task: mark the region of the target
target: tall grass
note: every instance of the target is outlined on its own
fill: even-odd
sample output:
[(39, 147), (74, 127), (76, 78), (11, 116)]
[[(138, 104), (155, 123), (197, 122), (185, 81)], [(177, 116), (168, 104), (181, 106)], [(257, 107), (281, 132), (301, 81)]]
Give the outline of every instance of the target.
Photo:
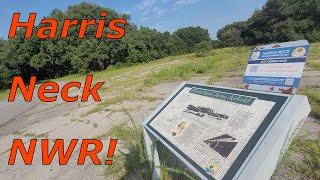
[(6, 98), (9, 94), (9, 90), (0, 90), (0, 100), (2, 100)]
[(165, 68), (163, 69), (158, 72), (154, 72), (149, 75), (149, 77), (144, 80), (145, 85), (148, 86), (152, 86), (162, 81), (167, 80), (178, 77), (183, 79), (184, 80), (190, 79), (189, 78), (192, 73), (200, 74), (198, 73), (205, 73), (209, 70), (208, 69), (205, 65), (199, 65), (195, 63), (189, 62), (187, 63), (180, 66), (167, 68)]
[(206, 57), (196, 58), (187, 59), (184, 64), (171, 67), (164, 68), (157, 72), (153, 72), (145, 78), (144, 83), (147, 86), (152, 86), (157, 84), (162, 81), (166, 80), (170, 80), (178, 78), (185, 80), (188, 80), (192, 75), (201, 74), (207, 74), (210, 76), (209, 83), (212, 83), (218, 79), (226, 75), (229, 70), (235, 69), (243, 71), (245, 67), (247, 58), (249, 53), (249, 47), (242, 47), (240, 48), (230, 48), (216, 49), (211, 51)]
[(114, 156), (113, 164), (110, 166), (106, 166), (105, 175), (110, 176), (116, 177), (120, 179), (151, 179), (152, 175), (152, 170), (154, 170), (150, 166), (145, 146), (142, 130), (136, 126), (131, 116), (128, 114), (129, 118), (131, 121), (131, 126), (124, 124), (116, 125), (109, 131), (108, 135), (117, 138), (121, 144), (120, 148), (125, 150), (119, 150), (119, 153)]
[(301, 88), (300, 91), (303, 94), (307, 96), (311, 106), (311, 114), (315, 116), (317, 117), (315, 118), (320, 118), (320, 93), (318, 89), (320, 88), (320, 84), (319, 86), (305, 88)]
[(310, 67), (315, 70), (320, 70), (320, 60), (316, 61), (309, 61), (307, 62), (307, 66)]
[(313, 69), (314, 70), (320, 70), (320, 43), (312, 43), (311, 46), (309, 56), (307, 61), (307, 65), (308, 67)]
[[(107, 136), (111, 136), (117, 138), (119, 141), (121, 150), (118, 151), (114, 157), (113, 164), (110, 166), (106, 166), (104, 173), (104, 175), (113, 177), (117, 179), (127, 179), (148, 180), (152, 179), (153, 167), (150, 166), (150, 162), (147, 155), (142, 129), (135, 124), (133, 119), (126, 109), (123, 109), (130, 119), (131, 125), (123, 124), (117, 125), (112, 128), (107, 134)], [(194, 176), (187, 170), (180, 168), (175, 168), (167, 166), (164, 162), (170, 162), (170, 159), (168, 159), (168, 150), (159, 145), (160, 142), (156, 142), (157, 146), (159, 146), (159, 151), (161, 162), (161, 166), (159, 167), (161, 170), (161, 179), (172, 179), (176, 177), (179, 177), (183, 179), (194, 179)]]

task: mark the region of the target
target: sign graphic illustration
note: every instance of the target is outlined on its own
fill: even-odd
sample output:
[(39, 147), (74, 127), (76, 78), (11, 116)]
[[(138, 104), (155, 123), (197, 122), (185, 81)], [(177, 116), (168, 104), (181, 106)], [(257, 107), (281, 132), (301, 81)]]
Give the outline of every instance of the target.
[(211, 148), (212, 148), (216, 151), (222, 156), (226, 158), (228, 157), (228, 156), (234, 148), (236, 146), (237, 142), (235, 140), (237, 139), (227, 134), (226, 134), (210, 139), (203, 141), (208, 144), (209, 144)]
[(220, 120), (223, 119), (228, 119), (229, 117), (227, 115), (216, 113), (211, 109), (210, 108), (202, 107), (200, 106), (196, 107), (192, 105), (188, 105), (188, 107), (183, 111), (189, 113), (194, 114), (200, 117), (204, 117), (205, 115), (209, 115), (208, 116), (216, 118)]

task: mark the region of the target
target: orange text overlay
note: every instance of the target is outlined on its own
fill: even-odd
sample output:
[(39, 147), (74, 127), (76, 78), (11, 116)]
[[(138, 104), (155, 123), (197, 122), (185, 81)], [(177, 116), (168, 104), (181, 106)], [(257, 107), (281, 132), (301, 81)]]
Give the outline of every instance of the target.
[[(58, 20), (53, 18), (45, 18), (40, 21), (40, 26), (36, 28), (35, 25), (37, 13), (29, 13), (29, 17), (27, 21), (20, 20), (20, 13), (13, 13), (12, 20), (8, 36), (12, 40), (16, 35), (18, 28), (23, 28), (25, 33), (25, 38), (30, 39), (34, 32), (39, 39), (53, 39), (58, 37), (64, 40), (68, 36), (70, 29), (77, 26), (78, 32), (78, 38), (83, 39), (89, 26), (96, 28), (95, 38), (99, 39), (103, 37), (110, 39), (118, 39), (122, 38), (125, 34), (125, 29), (124, 27), (127, 23), (126, 19), (118, 18), (106, 20), (107, 12), (104, 11), (100, 13), (101, 19), (64, 19), (60, 25)], [(62, 32), (57, 32), (59, 28)], [(107, 26), (107, 28), (104, 27)]]
[[(31, 102), (33, 97), (34, 92), (36, 85), (36, 77), (32, 75), (30, 81), (28, 89), (21, 76), (15, 76), (13, 79), (8, 99), (9, 102), (14, 102), (17, 93), (17, 89), (19, 88), (26, 102)], [(55, 102), (57, 99), (57, 95), (60, 91), (60, 88), (57, 82), (44, 82), (39, 86), (38, 91), (38, 97), (40, 101), (47, 102)], [(95, 102), (100, 102), (101, 99), (97, 91), (103, 86), (104, 82), (97, 82), (92, 88), (93, 75), (87, 75), (85, 81), (83, 88), (81, 99), (82, 102), (87, 102), (90, 95)], [(79, 99), (79, 95), (69, 96), (69, 88), (74, 88), (81, 89), (81, 82), (70, 82), (66, 84), (61, 88), (61, 97), (64, 101), (69, 102), (74, 102)]]
[[(103, 144), (101, 140), (97, 139), (86, 139), (80, 140), (76, 139), (72, 139), (67, 147), (65, 151), (65, 143), (63, 139), (56, 139), (51, 149), (49, 147), (49, 143), (53, 141), (46, 139), (41, 139), (40, 141), (42, 157), (42, 165), (50, 165), (57, 153), (59, 164), (62, 165), (67, 165), (71, 156), (76, 148), (76, 145), (80, 143), (80, 149), (77, 160), (77, 165), (82, 165), (85, 163), (86, 157), (90, 157), (93, 164), (96, 165), (102, 165), (101, 161), (97, 155), (103, 150)], [(27, 149), (24, 142), (20, 139), (14, 139), (12, 145), (9, 156), (8, 165), (14, 165), (16, 161), (17, 154), (20, 154), (26, 166), (27, 165), (31, 165), (33, 160), (38, 140), (36, 139), (31, 139)], [(109, 147), (105, 155), (106, 159), (103, 164), (112, 165), (112, 159), (114, 155), (117, 144), (117, 139), (110, 139), (109, 143)]]

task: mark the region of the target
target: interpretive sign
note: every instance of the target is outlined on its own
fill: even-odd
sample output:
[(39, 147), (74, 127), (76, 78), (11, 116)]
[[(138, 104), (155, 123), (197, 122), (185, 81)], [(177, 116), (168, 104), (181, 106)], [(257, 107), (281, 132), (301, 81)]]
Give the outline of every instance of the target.
[(184, 162), (194, 170), (201, 178), (214, 179), (233, 178), (263, 136), (269, 131), (268, 129), (275, 121), (277, 115), (291, 97), (290, 95), (274, 94), (262, 93), (237, 89), (208, 86), (193, 84), (182, 84), (172, 96), (167, 99), (145, 123), (144, 127), (171, 150)]
[(306, 60), (309, 50), (309, 46), (308, 41), (304, 40), (300, 40), (302, 41), (297, 41), (275, 44), (260, 46), (256, 47), (252, 53), (249, 59), (248, 64), (243, 81), (245, 85), (245, 89), (259, 90), (261, 91), (278, 92), (286, 94), (293, 94), (295, 90), (299, 85), (302, 74), (305, 64)]

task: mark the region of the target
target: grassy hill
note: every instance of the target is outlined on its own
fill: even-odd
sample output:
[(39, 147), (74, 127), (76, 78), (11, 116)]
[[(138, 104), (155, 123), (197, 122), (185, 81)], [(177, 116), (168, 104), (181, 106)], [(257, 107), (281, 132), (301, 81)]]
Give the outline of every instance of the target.
[[(253, 47), (235, 47), (229, 48), (214, 49), (210, 51), (203, 57), (198, 57), (194, 54), (188, 54), (180, 56), (173, 56), (141, 64), (137, 64), (129, 67), (111, 67), (106, 70), (98, 72), (91, 72), (94, 76), (94, 81), (107, 81), (106, 85), (100, 90), (102, 97), (102, 102), (95, 105), (90, 111), (85, 112), (80, 116), (85, 117), (104, 110), (107, 106), (127, 101), (151, 101), (149, 102), (162, 99), (152, 94), (142, 93), (165, 81), (174, 81), (189, 80), (198, 76), (205, 77), (208, 84), (212, 84), (224, 77), (242, 77), (246, 67), (248, 57)], [(315, 132), (315, 139), (306, 140), (299, 138), (294, 139), (278, 168), (276, 175), (284, 169), (289, 169), (286, 173), (293, 174), (297, 174), (301, 177), (310, 178), (314, 178), (320, 175), (320, 141), (319, 133)], [(312, 106), (312, 116), (319, 120), (320, 112), (320, 84), (313, 83), (313, 86), (301, 87), (299, 93), (307, 95)], [(305, 71), (311, 72), (320, 72), (320, 43), (312, 43), (311, 50)], [(85, 79), (85, 75), (75, 74), (52, 80), (57, 82), (82, 81)], [(7, 98), (9, 90), (0, 92), (0, 98), (3, 99)], [(297, 154), (303, 158), (302, 162), (296, 162), (292, 156)]]
[[(130, 87), (130, 94), (133, 89), (140, 89), (153, 86), (163, 81), (178, 79), (187, 80), (191, 77), (199, 75), (205, 75), (209, 77), (208, 84), (213, 84), (218, 79), (227, 75), (230, 70), (238, 72), (234, 75), (242, 76), (244, 72), (247, 64), (247, 59), (253, 47), (243, 46), (245, 47), (236, 47), (216, 49), (211, 50), (203, 57), (197, 57), (193, 54), (189, 54), (178, 56), (173, 56), (149, 62), (135, 65), (129, 67), (121, 66), (123, 67), (112, 66), (103, 71), (97, 72), (92, 72), (95, 81), (107, 81), (107, 87), (105, 87), (109, 92), (113, 90), (120, 89), (123, 87)], [(307, 63), (307, 69), (320, 70), (320, 43), (311, 43), (311, 51)], [(82, 81), (85, 79), (85, 75), (74, 74), (63, 77), (64, 78), (53, 79), (53, 81), (63, 82), (72, 81)], [(2, 90), (0, 93), (0, 100), (8, 97), (9, 90)], [(123, 90), (123, 94), (127, 91)]]

